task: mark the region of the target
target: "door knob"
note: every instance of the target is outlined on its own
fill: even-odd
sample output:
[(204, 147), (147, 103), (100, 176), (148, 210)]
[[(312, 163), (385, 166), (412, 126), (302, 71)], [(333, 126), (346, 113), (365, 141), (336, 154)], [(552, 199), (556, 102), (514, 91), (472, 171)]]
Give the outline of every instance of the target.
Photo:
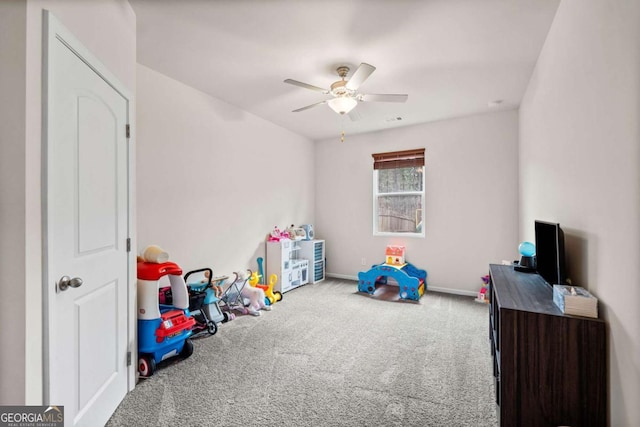
[(73, 278), (69, 278), (68, 276), (64, 276), (59, 280), (58, 285), (58, 287), (60, 291), (64, 291), (68, 289), (69, 287), (73, 288), (77, 288), (81, 286), (83, 284), (83, 280), (81, 278), (77, 277)]

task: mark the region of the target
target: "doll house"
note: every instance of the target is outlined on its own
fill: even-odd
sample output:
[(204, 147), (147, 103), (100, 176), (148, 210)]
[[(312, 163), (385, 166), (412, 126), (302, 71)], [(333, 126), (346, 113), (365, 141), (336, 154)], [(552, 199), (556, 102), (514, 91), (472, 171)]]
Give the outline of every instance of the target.
[(405, 262), (405, 247), (397, 245), (390, 245), (386, 247), (386, 264), (396, 266), (402, 266)]

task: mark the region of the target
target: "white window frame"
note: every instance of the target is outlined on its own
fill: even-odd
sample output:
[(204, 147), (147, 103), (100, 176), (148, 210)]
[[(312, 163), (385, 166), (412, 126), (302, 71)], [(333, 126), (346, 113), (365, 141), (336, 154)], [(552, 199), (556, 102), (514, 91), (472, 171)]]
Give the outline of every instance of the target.
[[(372, 183), (373, 191), (373, 236), (401, 237), (424, 238), (425, 236), (425, 190), (425, 172), (423, 169), (422, 178), (422, 191), (404, 192), (393, 192), (379, 193), (378, 190), (379, 187), (378, 182), (378, 170), (374, 169), (373, 172), (373, 179)], [(380, 196), (389, 196), (398, 195), (406, 196), (417, 195), (421, 196), (422, 222), (421, 233), (401, 232), (384, 232), (378, 231), (378, 205), (377, 201)]]

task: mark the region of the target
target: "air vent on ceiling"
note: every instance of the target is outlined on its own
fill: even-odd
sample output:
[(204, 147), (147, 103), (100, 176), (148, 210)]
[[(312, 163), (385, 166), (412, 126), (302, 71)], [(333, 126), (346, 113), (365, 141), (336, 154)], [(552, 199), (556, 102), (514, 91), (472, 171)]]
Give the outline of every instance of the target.
[(402, 117), (398, 116), (396, 117), (388, 117), (384, 120), (387, 122), (393, 122), (402, 121)]

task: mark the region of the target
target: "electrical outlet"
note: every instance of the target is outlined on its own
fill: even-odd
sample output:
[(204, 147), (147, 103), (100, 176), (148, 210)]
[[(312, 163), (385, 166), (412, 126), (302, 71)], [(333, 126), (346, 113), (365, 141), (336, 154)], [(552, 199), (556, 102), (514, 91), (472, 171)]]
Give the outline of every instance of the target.
[(366, 266), (366, 258), (362, 257), (364, 258), (361, 258), (361, 264), (362, 266)]

